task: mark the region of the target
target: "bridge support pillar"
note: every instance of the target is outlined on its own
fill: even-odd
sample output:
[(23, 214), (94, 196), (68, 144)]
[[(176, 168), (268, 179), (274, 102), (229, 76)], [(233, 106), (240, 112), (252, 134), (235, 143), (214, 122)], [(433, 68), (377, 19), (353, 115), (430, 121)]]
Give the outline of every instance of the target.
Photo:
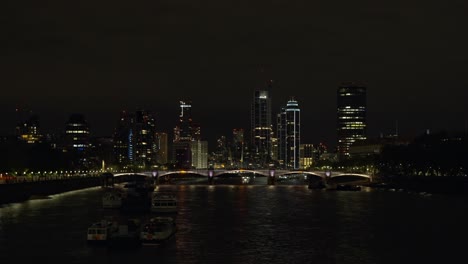
[(152, 172), (153, 180), (153, 184), (158, 185), (159, 185), (159, 173), (158, 171), (154, 171)]
[(268, 181), (268, 185), (275, 185), (276, 181), (275, 175), (275, 171), (274, 169), (270, 169), (269, 174)]
[(210, 168), (208, 171), (208, 184), (211, 185), (214, 183), (214, 172), (213, 168)]

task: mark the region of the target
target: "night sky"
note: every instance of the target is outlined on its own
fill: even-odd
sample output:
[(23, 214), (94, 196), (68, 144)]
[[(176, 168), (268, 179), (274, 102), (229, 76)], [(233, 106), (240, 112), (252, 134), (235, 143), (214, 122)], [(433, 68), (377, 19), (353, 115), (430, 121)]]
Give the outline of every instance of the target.
[(365, 83), (368, 88), (368, 137), (376, 137), (381, 133), (393, 133), (397, 119), (400, 133), (410, 137), (429, 129), (435, 131), (443, 129), (464, 131), (468, 117), (467, 101), (468, 97), (468, 0), (435, 1), (421, 0), (353, 0), (237, 0), (233, 1), (207, 0), (157, 0), (149, 1), (91, 0), (69, 1), (5, 0), (0, 9), (1, 46), (0, 110), (1, 134), (11, 134), (15, 129), (15, 107), (28, 107), (39, 115), (43, 129), (63, 129), (69, 115), (75, 112), (84, 113), (95, 136), (111, 136), (121, 110), (149, 109), (156, 112), (158, 130), (169, 132), (175, 126), (178, 116), (180, 99), (192, 100), (194, 121), (200, 122), (204, 138), (230, 134), (232, 128), (250, 128), (250, 104), (254, 88), (263, 87), (267, 79), (274, 79), (273, 98), (273, 113), (277, 112), (290, 96), (296, 96), (302, 111), (302, 143), (324, 142), (334, 146), (336, 138), (336, 90), (341, 82), (356, 81)]

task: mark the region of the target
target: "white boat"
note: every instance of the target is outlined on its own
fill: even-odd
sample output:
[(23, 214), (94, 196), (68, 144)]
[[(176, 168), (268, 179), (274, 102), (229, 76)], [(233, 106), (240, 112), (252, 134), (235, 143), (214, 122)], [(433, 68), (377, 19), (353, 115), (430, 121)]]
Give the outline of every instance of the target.
[(104, 219), (99, 222), (94, 223), (90, 226), (88, 227), (87, 232), (87, 241), (90, 242), (105, 242), (109, 240), (110, 235), (117, 227), (114, 222), (107, 219)]
[(140, 233), (140, 239), (142, 244), (145, 245), (157, 244), (161, 243), (169, 238), (176, 233), (176, 227), (174, 219), (171, 217), (155, 217), (150, 219), (147, 223), (145, 223)]
[(176, 195), (170, 192), (154, 192), (152, 197), (151, 204), (151, 212), (158, 213), (172, 213), (177, 212), (177, 199)]
[(123, 200), (122, 193), (120, 192), (115, 190), (111, 190), (104, 193), (102, 198), (103, 208), (120, 208), (122, 205), (122, 198)]

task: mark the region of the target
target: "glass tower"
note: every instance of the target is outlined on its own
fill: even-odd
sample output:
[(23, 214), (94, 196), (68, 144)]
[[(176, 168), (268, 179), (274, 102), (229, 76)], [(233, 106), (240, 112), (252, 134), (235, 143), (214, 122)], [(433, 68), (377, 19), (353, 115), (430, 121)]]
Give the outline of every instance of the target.
[(346, 83), (339, 87), (337, 91), (337, 137), (338, 141), (337, 148), (340, 159), (349, 157), (349, 149), (352, 144), (357, 141), (366, 139), (366, 87), (352, 83)]
[(251, 138), (252, 148), (251, 152), (260, 166), (264, 166), (271, 160), (271, 139), (272, 133), (271, 110), (271, 88), (272, 82), (270, 81), (267, 89), (257, 90), (254, 91), (254, 99), (251, 106)]
[(287, 103), (286, 107), (282, 108), (281, 112), (278, 115), (278, 151), (278, 159), (280, 164), (284, 167), (290, 169), (300, 169), (300, 110), (297, 101), (292, 98)]

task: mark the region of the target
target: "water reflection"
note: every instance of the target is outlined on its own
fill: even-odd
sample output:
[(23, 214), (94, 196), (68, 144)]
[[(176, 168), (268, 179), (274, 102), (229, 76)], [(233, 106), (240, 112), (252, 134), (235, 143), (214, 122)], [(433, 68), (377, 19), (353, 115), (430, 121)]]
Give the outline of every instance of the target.
[(89, 247), (84, 240), (87, 225), (107, 214), (119, 215), (119, 210), (103, 210), (101, 202), (101, 191), (95, 188), (54, 196), (50, 199), (34, 200), (0, 207), (0, 253), (3, 262), (24, 262), (33, 257), (53, 256), (54, 261), (81, 263), (126, 263), (151, 260), (163, 263), (266, 263), (407, 263), (411, 260), (418, 263), (444, 259), (451, 263), (463, 256), (463, 242), (468, 234), (465, 224), (468, 219), (465, 213), (468, 208), (467, 201), (460, 198), (441, 196), (424, 197), (400, 192), (384, 192), (368, 190), (357, 192), (310, 190), (304, 185), (237, 185), (231, 184), (205, 185), (160, 185), (158, 190), (176, 192), (180, 207), (176, 219), (178, 230), (174, 238), (162, 247), (143, 247), (138, 249), (122, 251), (111, 251), (104, 247)]

